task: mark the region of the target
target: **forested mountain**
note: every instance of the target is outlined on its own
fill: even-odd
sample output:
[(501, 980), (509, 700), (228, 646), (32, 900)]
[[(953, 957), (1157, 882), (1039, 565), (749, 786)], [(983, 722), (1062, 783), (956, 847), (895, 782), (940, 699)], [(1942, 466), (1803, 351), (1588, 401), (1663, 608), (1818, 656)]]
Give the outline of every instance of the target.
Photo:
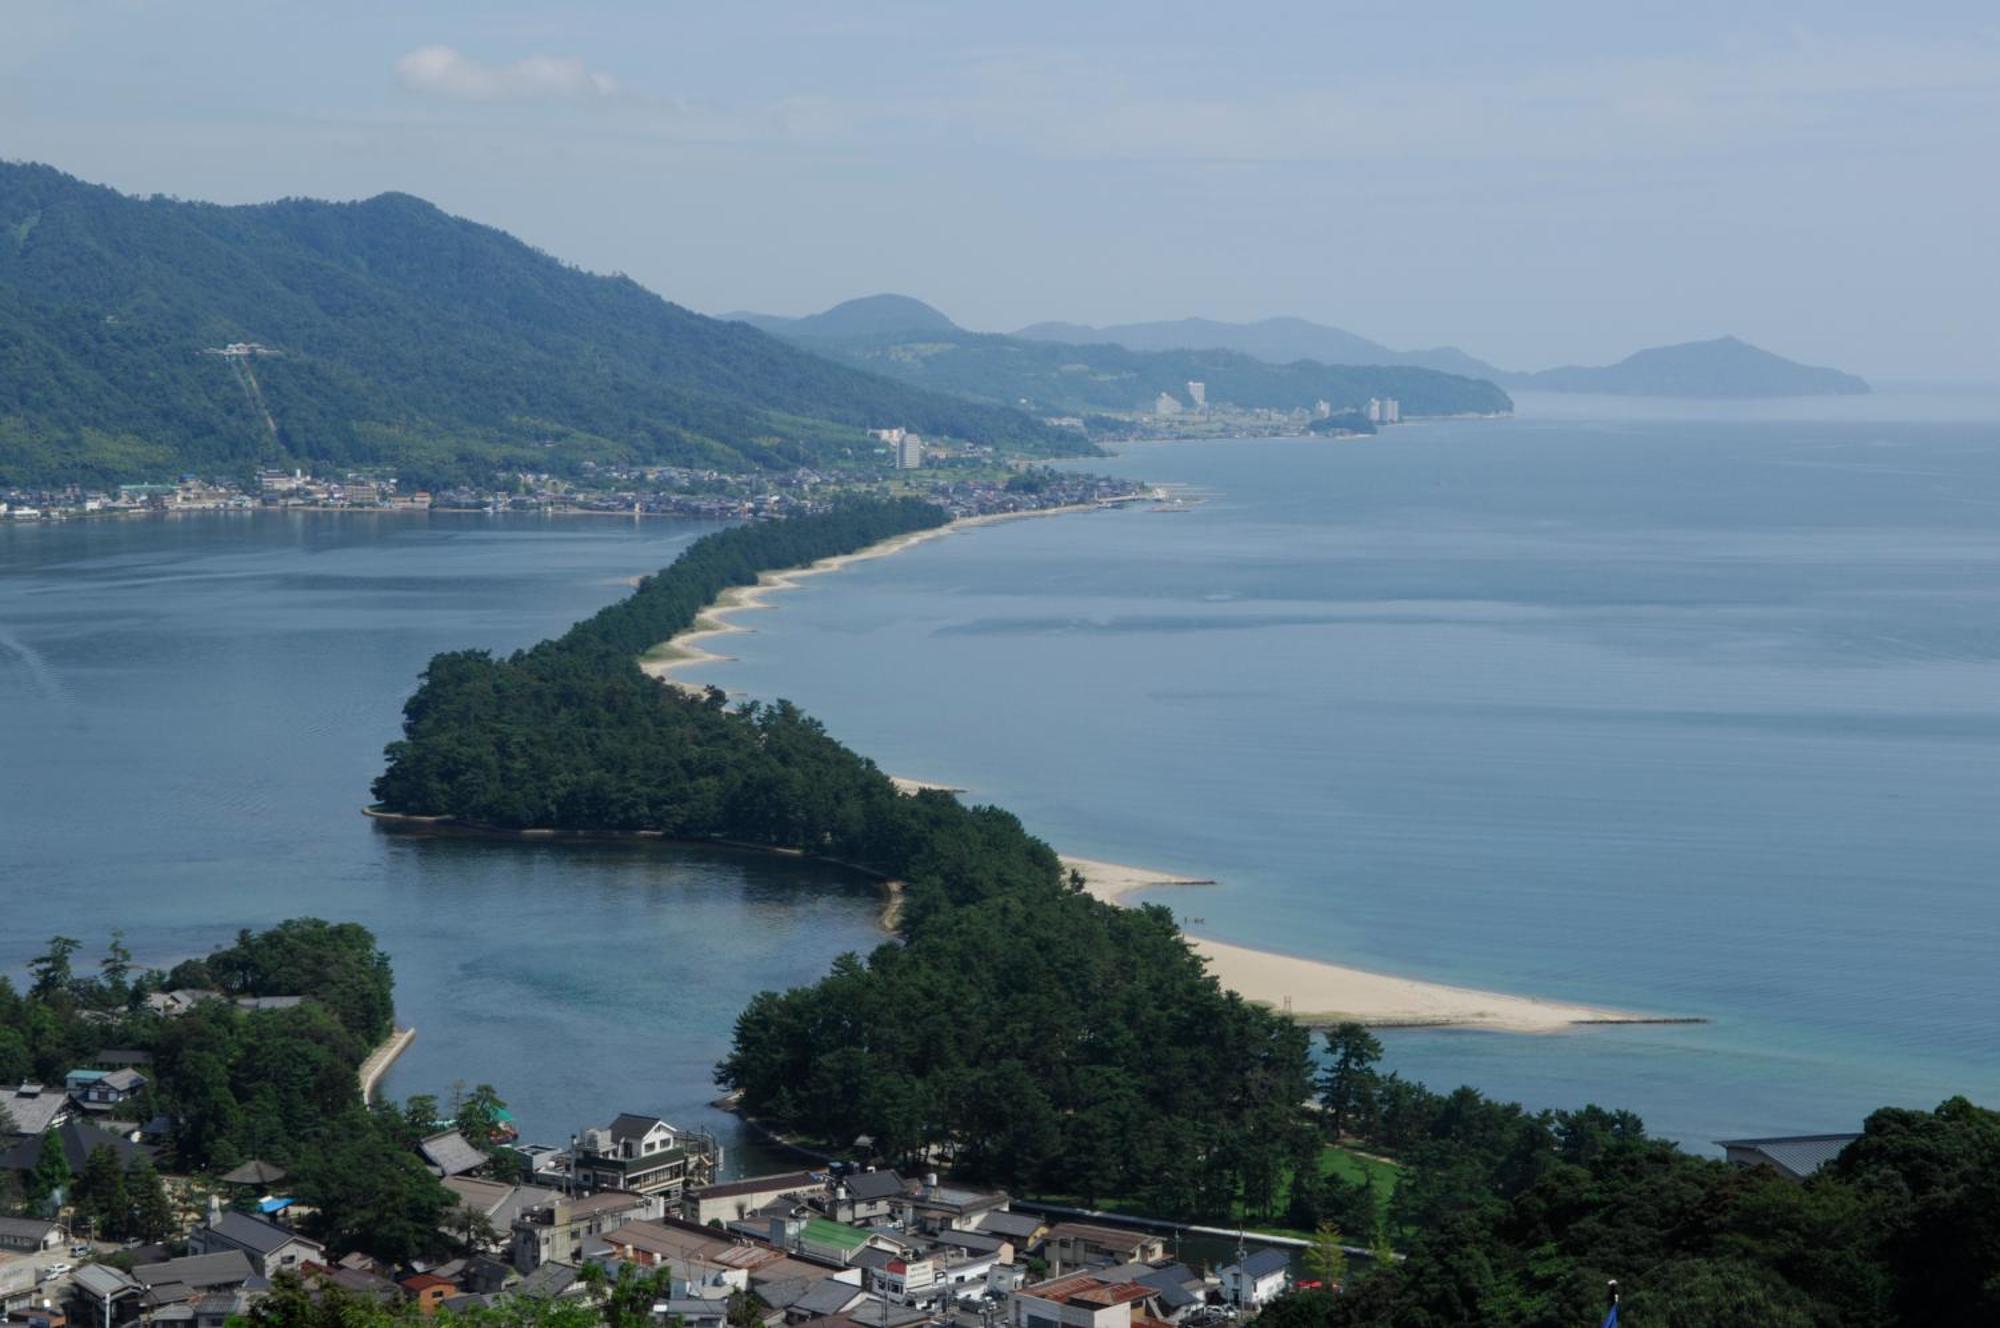
[(1791, 396), (1867, 394), (1871, 389), (1863, 379), (1838, 370), (1801, 364), (1751, 345), (1735, 337), (1727, 337), (1642, 350), (1610, 366), (1568, 366), (1532, 373), (1506, 375), (1505, 382), (1527, 389), (1558, 392), (1700, 398), (1754, 398)]
[(726, 315), (770, 331), (798, 338), (839, 338), (855, 336), (878, 336), (886, 333), (959, 332), (952, 320), (936, 308), (912, 297), (887, 293), (847, 300), (817, 314), (796, 318), (749, 314)]
[(1232, 350), (1276, 365), (1308, 360), (1331, 365), (1396, 365), (1426, 368), (1459, 375), (1498, 381), (1499, 369), (1451, 346), (1402, 352), (1349, 331), (1290, 316), (1279, 316), (1246, 323), (1234, 323), (1196, 317), (1174, 320), (1093, 327), (1073, 323), (1047, 322), (1033, 324), (1014, 333), (1017, 338), (1078, 344), (1113, 344), (1136, 350)]
[(803, 320), (760, 320), (776, 334), (849, 364), (921, 387), (1049, 415), (1149, 411), (1163, 391), (1189, 405), (1187, 382), (1205, 382), (1208, 403), (1255, 409), (1310, 410), (1322, 399), (1338, 410), (1362, 407), (1371, 396), (1399, 398), (1404, 416), (1507, 412), (1512, 401), (1490, 382), (1403, 364), (1274, 363), (1232, 350), (1206, 349), (1135, 350), (1105, 341), (1089, 344), (971, 332), (957, 327), (942, 313), (910, 297), (883, 295), (849, 302)]
[[(397, 193), (349, 204), (296, 199), (241, 208), (119, 194), (39, 165), (0, 163), (0, 482), (115, 479), (298, 462), (393, 464), (419, 480), (484, 474), (499, 465), (557, 471), (586, 459), (700, 464), (735, 469), (798, 464), (884, 424), (1044, 453), (1082, 450), (1073, 433), (1056, 432), (1019, 413), (931, 394), (830, 362), (740, 324), (703, 317), (662, 299), (627, 278), (583, 273), (504, 234)], [(231, 359), (202, 352), (236, 342), (259, 343), (277, 353)]]

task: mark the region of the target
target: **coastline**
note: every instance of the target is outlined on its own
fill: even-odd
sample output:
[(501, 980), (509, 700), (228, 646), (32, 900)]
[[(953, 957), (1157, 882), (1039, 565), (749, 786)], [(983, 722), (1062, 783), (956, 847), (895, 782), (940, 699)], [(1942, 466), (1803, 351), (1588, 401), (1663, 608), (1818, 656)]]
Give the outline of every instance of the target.
[[(1580, 1025), (1685, 1022), (1606, 1008), (1493, 992), (1383, 974), (1318, 960), (1251, 948), (1184, 933), (1221, 984), (1251, 1002), (1282, 1010), (1301, 1022), (1316, 1026), (1350, 1020), (1375, 1027), (1463, 1027), (1515, 1033), (1551, 1033)], [(1137, 893), (1168, 887), (1213, 884), (1131, 866), (1063, 856), (1064, 867), (1083, 876), (1088, 894), (1114, 906), (1131, 907)]]
[[(893, 537), (852, 553), (823, 559), (803, 567), (762, 574), (754, 584), (726, 589), (715, 604), (699, 613), (690, 628), (649, 649), (639, 660), (642, 670), (663, 683), (698, 694), (707, 691), (705, 686), (674, 675), (676, 671), (705, 664), (731, 661), (734, 657), (712, 651), (700, 643), (717, 638), (755, 630), (732, 621), (733, 614), (772, 607), (767, 597), (774, 592), (797, 589), (803, 579), (835, 571), (857, 562), (889, 556), (908, 548), (967, 529), (1009, 521), (1100, 510), (1097, 504), (1078, 504), (1058, 507), (957, 518), (942, 526)], [(920, 781), (904, 781), (910, 785), (960, 791), (943, 785), (925, 785)]]
[(382, 1078), (414, 1040), (416, 1033), (415, 1027), (392, 1027), (391, 1033), (369, 1053), (358, 1069), (359, 1089), (363, 1105), (372, 1103), (375, 1092)]
[[(1329, 962), (1231, 944), (1191, 934), (1186, 939), (1221, 984), (1251, 1002), (1281, 1010), (1303, 1023), (1318, 1026), (1350, 1020), (1376, 1027), (1458, 1027), (1539, 1035), (1594, 1024), (1698, 1022), (1392, 976)], [(886, 540), (854, 553), (825, 559), (802, 568), (762, 575), (755, 584), (729, 589), (685, 631), (647, 651), (640, 662), (642, 670), (667, 685), (698, 693), (706, 687), (674, 674), (683, 669), (732, 658), (702, 644), (717, 638), (755, 630), (733, 620), (737, 613), (771, 607), (770, 594), (796, 588), (806, 578), (836, 571), (855, 562), (887, 556), (956, 531), (1007, 520), (1093, 510), (1089, 505), (959, 519), (940, 527)], [(1216, 883), (1091, 859), (1063, 856), (1064, 869), (1081, 874), (1089, 894), (1115, 906), (1131, 906), (1130, 896), (1155, 888)], [(882, 926), (893, 931), (902, 911), (900, 886), (889, 881)], [(912, 795), (927, 788), (960, 794), (964, 789), (891, 775), (899, 790)]]
[[(650, 842), (789, 858), (826, 864), (875, 881), (882, 891), (883, 901), (877, 924), (892, 935), (898, 931), (905, 900), (905, 883), (857, 864), (792, 848), (717, 838), (676, 837), (657, 830), (567, 830), (548, 827), (512, 828), (463, 820), (456, 817), (393, 812), (373, 804), (362, 806), (361, 813), (383, 830), (394, 833), (511, 840), (540, 843), (595, 843)], [(945, 788), (940, 785), (918, 785), (922, 788)], [(918, 791), (898, 785), (906, 794)]]

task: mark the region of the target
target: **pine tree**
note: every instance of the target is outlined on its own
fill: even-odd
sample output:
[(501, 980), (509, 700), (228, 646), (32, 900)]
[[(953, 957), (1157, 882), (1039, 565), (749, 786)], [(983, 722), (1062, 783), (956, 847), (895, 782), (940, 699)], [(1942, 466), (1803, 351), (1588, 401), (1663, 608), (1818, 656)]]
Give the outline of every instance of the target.
[(91, 1218), (95, 1234), (101, 1237), (122, 1237), (126, 1223), (127, 1197), (124, 1176), (115, 1152), (108, 1144), (101, 1144), (91, 1150), (81, 1177), (77, 1183), (74, 1198), (78, 1214)]
[(37, 1164), (29, 1177), (28, 1194), (31, 1204), (52, 1209), (60, 1205), (64, 1191), (71, 1185), (73, 1175), (56, 1130), (50, 1130), (43, 1138)]
[(142, 1155), (134, 1158), (126, 1174), (124, 1188), (130, 1204), (130, 1224), (127, 1234), (149, 1242), (161, 1241), (171, 1235), (176, 1225), (174, 1211), (160, 1176), (150, 1160)]

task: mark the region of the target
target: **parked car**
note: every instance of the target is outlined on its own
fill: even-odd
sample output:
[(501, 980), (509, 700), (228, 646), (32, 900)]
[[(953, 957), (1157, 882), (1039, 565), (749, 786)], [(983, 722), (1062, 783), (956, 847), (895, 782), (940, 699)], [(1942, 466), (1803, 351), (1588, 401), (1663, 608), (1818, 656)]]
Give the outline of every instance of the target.
[(66, 1262), (56, 1262), (46, 1266), (43, 1271), (43, 1280), (48, 1281), (56, 1279), (69, 1273), (72, 1269), (72, 1265)]
[(84, 1257), (90, 1255), (92, 1246), (86, 1242), (79, 1242), (71, 1245), (68, 1252), (75, 1257)]

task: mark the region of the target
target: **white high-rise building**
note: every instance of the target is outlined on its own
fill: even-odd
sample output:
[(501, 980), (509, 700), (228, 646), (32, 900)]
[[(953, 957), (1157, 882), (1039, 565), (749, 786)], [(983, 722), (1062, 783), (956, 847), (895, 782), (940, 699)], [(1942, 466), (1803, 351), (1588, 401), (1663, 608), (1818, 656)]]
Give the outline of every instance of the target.
[(924, 448), (921, 439), (918, 435), (898, 430), (901, 435), (894, 444), (894, 452), (897, 470), (911, 470), (922, 468)]
[(1206, 405), (1205, 382), (1201, 381), (1189, 380), (1186, 384), (1187, 393), (1197, 409), (1205, 409)]
[(1170, 393), (1162, 391), (1156, 399), (1155, 408), (1156, 414), (1160, 416), (1172, 416), (1182, 413), (1183, 408), (1179, 400)]
[(1400, 423), (1400, 403), (1398, 399), (1390, 398), (1383, 401), (1382, 423)]
[(1371, 398), (1367, 403), (1365, 411), (1368, 422), (1380, 424), (1383, 419), (1383, 404), (1379, 399)]

